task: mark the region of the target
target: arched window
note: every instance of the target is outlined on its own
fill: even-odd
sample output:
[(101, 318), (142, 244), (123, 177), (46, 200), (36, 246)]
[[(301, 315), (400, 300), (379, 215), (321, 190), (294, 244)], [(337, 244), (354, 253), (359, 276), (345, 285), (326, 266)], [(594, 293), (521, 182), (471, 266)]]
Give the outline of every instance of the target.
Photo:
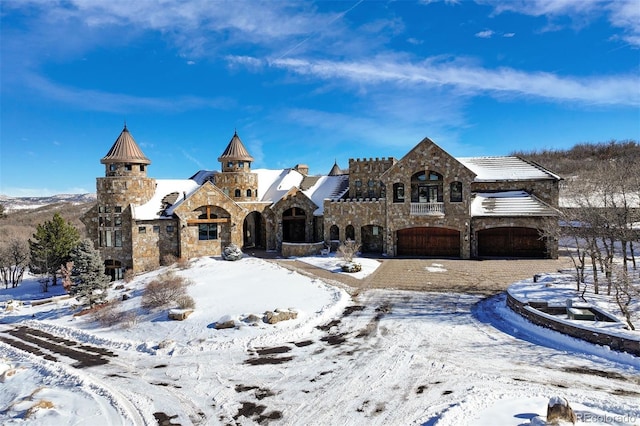
[[(198, 232), (199, 240), (214, 240), (218, 239), (218, 223), (199, 223), (198, 226)], [(202, 220), (217, 219), (217, 215), (212, 213), (205, 213), (198, 216), (198, 219)]]
[(457, 181), (450, 183), (450, 201), (453, 202), (462, 202), (462, 182)]
[(405, 191), (404, 184), (402, 183), (394, 183), (393, 188), (393, 202), (396, 203), (400, 203), (404, 202), (405, 198)]
[(252, 192), (251, 189), (247, 189), (246, 191), (246, 195), (247, 197), (251, 197), (252, 196)]
[(355, 230), (353, 226), (351, 225), (347, 225), (345, 232), (346, 240), (351, 240), (355, 241)]
[(339, 240), (339, 229), (337, 225), (332, 225), (330, 228), (329, 233), (330, 231), (330, 235), (329, 239), (334, 241)]
[(433, 171), (422, 171), (414, 174), (411, 178), (411, 203), (430, 203), (443, 202), (443, 186), (442, 175)]
[(234, 195), (237, 198), (241, 197), (241, 191), (240, 189), (236, 189)]

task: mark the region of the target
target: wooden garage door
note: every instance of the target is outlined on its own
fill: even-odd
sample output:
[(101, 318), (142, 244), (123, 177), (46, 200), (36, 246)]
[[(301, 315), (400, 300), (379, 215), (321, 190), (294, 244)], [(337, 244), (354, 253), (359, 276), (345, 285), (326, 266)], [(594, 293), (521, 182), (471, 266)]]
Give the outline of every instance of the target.
[(399, 256), (460, 257), (460, 234), (457, 230), (442, 228), (422, 227), (397, 230), (397, 252)]
[(482, 257), (515, 257), (542, 258), (546, 257), (546, 245), (544, 240), (540, 238), (538, 231), (532, 228), (514, 227), (499, 227), (478, 231), (478, 254)]

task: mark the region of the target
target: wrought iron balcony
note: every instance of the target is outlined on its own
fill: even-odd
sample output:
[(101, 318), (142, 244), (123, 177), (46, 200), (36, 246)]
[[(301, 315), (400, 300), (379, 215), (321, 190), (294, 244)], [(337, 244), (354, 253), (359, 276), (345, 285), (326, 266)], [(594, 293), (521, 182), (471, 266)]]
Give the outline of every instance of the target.
[(418, 216), (421, 215), (423, 216), (428, 215), (444, 215), (444, 202), (419, 203), (411, 202), (410, 214)]

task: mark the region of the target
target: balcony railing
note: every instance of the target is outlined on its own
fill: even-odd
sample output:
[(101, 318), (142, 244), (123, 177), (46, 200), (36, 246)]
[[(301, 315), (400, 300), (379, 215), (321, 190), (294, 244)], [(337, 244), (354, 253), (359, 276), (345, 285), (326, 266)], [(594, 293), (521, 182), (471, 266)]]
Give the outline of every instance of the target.
[(411, 207), (410, 212), (411, 215), (444, 215), (444, 203), (440, 202), (432, 202), (430, 203), (411, 203)]

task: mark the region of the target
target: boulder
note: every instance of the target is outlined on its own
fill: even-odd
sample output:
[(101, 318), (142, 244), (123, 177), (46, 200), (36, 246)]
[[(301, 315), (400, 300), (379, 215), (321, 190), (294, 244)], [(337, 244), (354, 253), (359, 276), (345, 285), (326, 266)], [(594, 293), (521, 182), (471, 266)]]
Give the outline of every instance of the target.
[(558, 425), (560, 421), (567, 422), (576, 423), (577, 417), (566, 398), (558, 396), (550, 398), (548, 403), (546, 420), (549, 425)]
[(297, 312), (290, 310), (283, 310), (277, 309), (274, 311), (269, 311), (265, 312), (264, 322), (271, 324), (275, 324), (279, 322), (287, 320), (296, 319), (298, 314)]
[(225, 315), (222, 317), (215, 323), (214, 328), (218, 330), (223, 329), (235, 328), (236, 324), (235, 319), (233, 318), (229, 315)]
[(230, 261), (234, 261), (238, 260), (242, 258), (243, 254), (240, 248), (234, 244), (230, 244), (229, 246), (225, 247), (222, 253), (222, 259)]
[(193, 314), (193, 310), (189, 309), (171, 309), (168, 314), (169, 319), (173, 320), (177, 320), (181, 321), (186, 319), (192, 312)]

